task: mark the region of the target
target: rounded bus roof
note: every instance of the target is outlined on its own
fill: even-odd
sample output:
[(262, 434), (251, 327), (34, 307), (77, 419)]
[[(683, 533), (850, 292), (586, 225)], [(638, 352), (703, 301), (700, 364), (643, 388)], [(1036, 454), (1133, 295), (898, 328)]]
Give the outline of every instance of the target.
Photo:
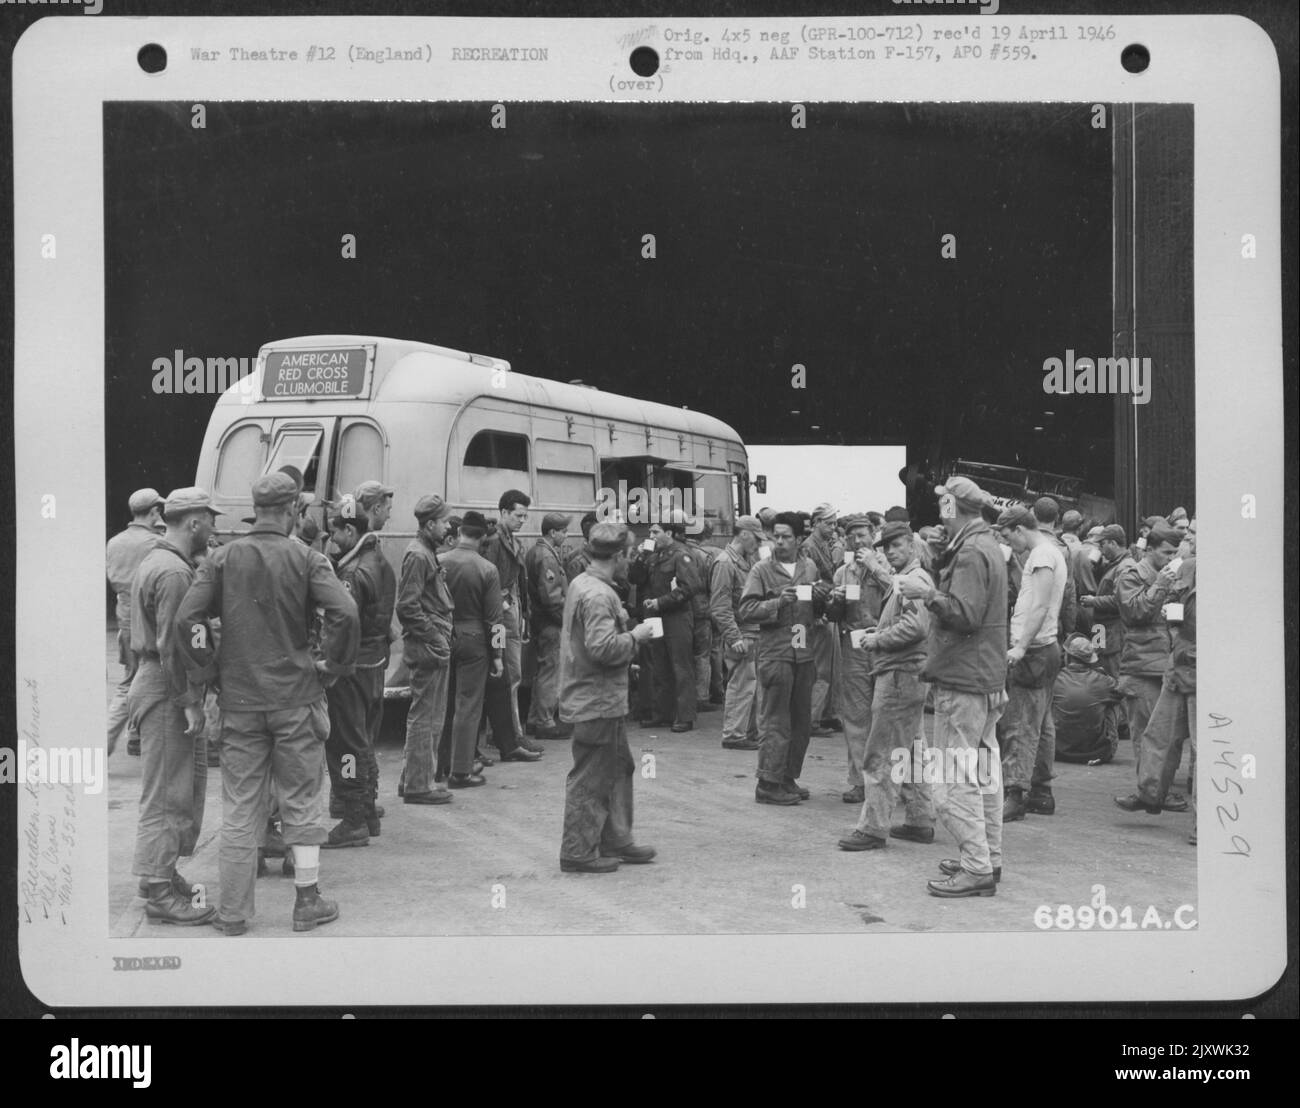
[[(461, 407), (480, 397), (521, 399), (524, 403), (596, 418), (646, 424), (741, 443), (739, 434), (723, 421), (703, 413), (603, 391), (593, 386), (578, 385), (515, 373), (505, 360), (420, 342), (361, 335), (327, 334), (293, 337), (262, 344), (253, 394), (260, 396), (260, 379), (266, 354), (281, 350), (372, 346), (376, 349), (370, 400), (361, 403), (414, 402), (452, 404)], [(248, 392), (234, 387), (222, 397), (221, 404), (237, 404), (247, 412)], [(327, 405), (342, 404), (343, 399), (317, 399), (298, 402)], [(507, 385), (501, 386), (503, 372)], [(277, 405), (284, 401), (265, 401)]]

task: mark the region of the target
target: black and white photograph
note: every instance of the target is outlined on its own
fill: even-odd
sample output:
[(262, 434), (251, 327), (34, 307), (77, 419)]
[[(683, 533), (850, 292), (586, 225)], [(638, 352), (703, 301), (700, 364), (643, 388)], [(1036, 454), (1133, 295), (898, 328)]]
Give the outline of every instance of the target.
[(1034, 930), (1039, 908), (1139, 928), (1145, 912), (1195, 927), (1195, 554), (1192, 110), (1184, 104), (893, 105), (221, 104), (208, 106), (118, 103), (105, 106), (107, 568), (115, 606), (106, 633), (109, 686), (110, 903), (114, 934), (280, 935), (324, 925), (349, 935), (505, 933)]
[[(77, 746), (57, 730), (72, 704), (51, 680), (52, 646), (18, 665), (22, 783), (57, 795), (70, 833), (36, 804), (19, 868), (20, 912), (55, 913), (113, 960), (176, 958), (178, 1002), (275, 1001), (277, 984), (324, 949), (373, 952), (313, 981), (306, 1003), (412, 1001), (418, 972), (501, 942), (511, 961), (579, 958), (586, 942), (689, 953), (662, 972), (664, 989), (733, 944), (702, 993), (783, 999), (781, 960), (818, 961), (817, 989), (881, 949), (937, 961), (912, 981), (917, 999), (947, 996), (952, 965), (979, 949), (1011, 998), (1030, 995), (1014, 951), (1029, 950), (1065, 995), (1181, 997), (1276, 976), (1279, 929), (1263, 923), (1254, 955), (1196, 979), (1187, 950), (1219, 938), (1230, 914), (1275, 896), (1285, 848), (1280, 754), (1258, 722), (1282, 719), (1281, 621), (1224, 621), (1228, 593), (1280, 611), (1280, 552), (1234, 563), (1243, 527), (1280, 529), (1280, 362), (1248, 380), (1223, 359), (1225, 319), (1206, 292), (1275, 279), (1277, 227), (1235, 221), (1218, 200), (1236, 148), (1179, 63), (1138, 84), (1153, 54), (1113, 18), (1000, 16), (993, 9), (937, 19), (891, 8), (886, 19), (613, 20), (588, 91), (542, 79), (566, 41), (541, 21), (386, 27), (222, 21), (163, 36), (133, 59), (154, 85), (105, 87), (96, 111), (94, 212), (103, 293), (92, 324), (61, 336), (57, 313), (18, 331), (78, 364), (74, 425), (50, 432), (17, 399), (20, 488), (39, 438), (80, 483), (42, 481), (36, 511), (51, 527), (75, 519)], [(29, 521), (19, 537), (19, 626), (70, 554), (43, 551)], [(1198, 701), (1198, 543), (1205, 528), (1208, 625)], [(1222, 424), (1277, 385), (1250, 443)], [(1243, 651), (1260, 646), (1261, 697), (1242, 706)], [(910, 67), (897, 88), (856, 87), (854, 74)], [(1088, 82), (1071, 68), (1103, 54), (1122, 79)], [(1251, 294), (1260, 349), (1268, 348), (1269, 301)], [(50, 231), (48, 251), (76, 252), (70, 231)], [(556, 998), (598, 994), (565, 976)], [(1194, 24), (1169, 47), (1195, 56)], [(1241, 145), (1261, 141), (1238, 106)], [(361, 83), (331, 94), (328, 71)], [(1249, 186), (1275, 206), (1275, 180)], [(1016, 68), (1044, 85), (1013, 90)]]

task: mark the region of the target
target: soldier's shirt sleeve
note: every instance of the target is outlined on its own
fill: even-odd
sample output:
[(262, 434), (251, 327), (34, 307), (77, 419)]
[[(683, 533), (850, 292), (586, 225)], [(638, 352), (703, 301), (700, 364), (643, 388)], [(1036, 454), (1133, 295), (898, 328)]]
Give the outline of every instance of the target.
[(318, 552), (313, 550), (308, 552), (308, 572), (309, 596), (312, 604), (322, 612), (321, 648), (326, 671), (337, 676), (350, 676), (354, 671), (360, 636), (360, 624), (357, 607), (348, 591), (337, 578), (327, 558)]
[(1094, 616), (1118, 617), (1120, 614), (1118, 600), (1114, 592), (1117, 577), (1112, 577), (1110, 581), (1110, 592), (1104, 593), (1099, 591), (1106, 587), (1106, 578), (1104, 574), (1099, 582), (1093, 604), (1091, 606)]
[(566, 594), (566, 579), (557, 557), (548, 561), (544, 560), (542, 568), (543, 587), (539, 589), (539, 596), (544, 597), (550, 614), (556, 622), (561, 622)]
[(191, 585), (191, 574), (179, 569), (159, 575), (155, 585), (155, 623), (157, 631), (157, 647), (162, 669), (174, 702), (181, 707), (201, 706), (204, 696), (204, 682), (189, 678), (184, 658), (177, 648), (176, 623), (181, 604)]
[(359, 566), (352, 575), (350, 593), (360, 615), (362, 611), (376, 603), (379, 597), (379, 587), (371, 571), (366, 566)]
[(953, 562), (951, 575), (946, 592), (935, 592), (926, 603), (939, 625), (944, 628), (966, 634), (972, 633), (980, 626), (987, 603), (988, 591), (991, 583), (985, 559), (967, 551), (961, 551)]
[(780, 608), (780, 596), (769, 599), (759, 571), (759, 567), (755, 566), (749, 573), (738, 607), (737, 615), (741, 621), (763, 625), (770, 625), (777, 622)]
[(888, 652), (902, 650), (918, 642), (924, 641), (928, 636), (930, 612), (916, 600), (902, 599), (898, 617), (892, 625), (877, 631), (876, 649)]
[[(525, 563), (525, 553), (517, 540), (513, 544), (513, 556), (507, 552), (507, 559), (510, 563), (510, 576), (513, 580), (514, 589), (521, 618), (525, 621), (531, 620), (531, 598), (529, 594), (528, 579)], [(502, 572), (501, 585), (503, 589), (507, 587), (506, 578)]]
[(403, 558), (395, 608), (397, 616), (404, 633), (421, 642), (432, 642), (435, 637), (435, 628), (432, 620), (420, 602), (427, 583), (428, 562), (414, 553), (408, 552)]
[(619, 614), (621, 609), (615, 597), (603, 594), (582, 598), (582, 607), (575, 609), (574, 618), (582, 618), (584, 640), (588, 652), (594, 660), (603, 666), (613, 668), (630, 664), (635, 653), (635, 643), (631, 632), (619, 632)]
[(710, 615), (719, 628), (726, 645), (734, 648), (743, 640), (735, 616), (732, 605), (732, 585), (734, 576), (739, 570), (733, 563), (719, 559), (714, 564), (711, 575), (710, 604)]
[(498, 630), (504, 627), (503, 599), (500, 576), (495, 566), (489, 564), (486, 568), (484, 583), (484, 611), (489, 633), (489, 648), (497, 653), (501, 653), (505, 647), (504, 641), (498, 646)]
[(697, 557), (684, 550), (676, 554), (673, 564), (673, 574), (676, 579), (676, 586), (659, 599), (658, 607), (662, 611), (674, 611), (688, 605), (692, 597), (702, 592), (701, 569)]
[(218, 680), (218, 670), (210, 620), (220, 615), (222, 598), (221, 594), (222, 552), (218, 551), (199, 565), (195, 578), (178, 605), (174, 621), (176, 643), (191, 683), (210, 683)]
[(1148, 585), (1143, 580), (1139, 567), (1135, 565), (1118, 575), (1115, 581), (1115, 594), (1122, 620), (1133, 625), (1143, 625), (1153, 622), (1167, 598), (1167, 591), (1157, 580)]

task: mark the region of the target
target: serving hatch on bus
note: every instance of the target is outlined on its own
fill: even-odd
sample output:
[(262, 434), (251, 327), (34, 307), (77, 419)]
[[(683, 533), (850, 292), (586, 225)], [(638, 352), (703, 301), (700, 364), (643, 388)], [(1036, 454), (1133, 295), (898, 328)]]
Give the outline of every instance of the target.
[(374, 360), (374, 346), (348, 347), (274, 350), (266, 354), (262, 383), (262, 398), (268, 400), (296, 400), (369, 398)]

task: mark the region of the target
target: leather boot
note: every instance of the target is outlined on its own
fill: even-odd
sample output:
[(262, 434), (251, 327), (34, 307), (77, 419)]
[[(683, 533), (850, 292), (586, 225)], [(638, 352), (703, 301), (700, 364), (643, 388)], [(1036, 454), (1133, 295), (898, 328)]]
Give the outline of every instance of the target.
[(927, 881), (927, 889), (931, 895), (942, 898), (989, 897), (996, 894), (998, 881), (993, 875), (978, 876), (963, 870), (940, 881)]
[[(186, 900), (192, 900), (196, 890), (193, 885), (186, 880), (179, 872), (174, 871), (171, 880), (171, 886), (178, 896)], [(148, 900), (150, 880), (142, 878), (138, 884), (138, 894), (141, 899)]]
[(216, 913), (216, 905), (208, 905), (202, 908), (195, 907), (191, 901), (180, 897), (169, 882), (149, 882), (149, 898), (145, 906), (146, 914), (151, 921), (186, 926), (193, 926), (207, 923)]
[(344, 802), (344, 815), (338, 824), (330, 830), (327, 841), (321, 845), (325, 849), (330, 849), (369, 845), (368, 822), (366, 818), (365, 805), (361, 800), (349, 799)]
[(1003, 823), (1021, 821), (1025, 818), (1026, 811), (1023, 790), (1017, 787), (1006, 788), (1003, 812)]
[(1055, 800), (1050, 787), (1040, 786), (1031, 789), (1025, 803), (1027, 812), (1039, 815), (1055, 815)]
[(338, 903), (320, 896), (318, 885), (296, 887), (296, 901), (293, 912), (293, 931), (309, 931), (320, 925), (337, 920), (339, 914)]

